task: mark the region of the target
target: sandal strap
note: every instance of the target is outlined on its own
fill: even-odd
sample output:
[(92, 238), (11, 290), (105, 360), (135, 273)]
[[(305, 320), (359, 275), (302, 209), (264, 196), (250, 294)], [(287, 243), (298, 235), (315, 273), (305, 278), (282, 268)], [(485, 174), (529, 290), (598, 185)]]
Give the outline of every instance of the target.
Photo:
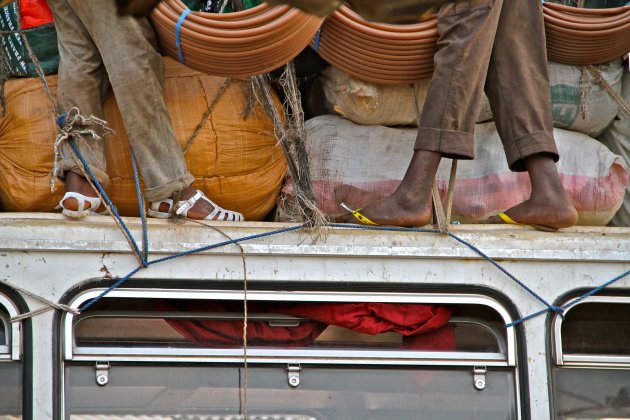
[[(98, 197), (90, 197), (77, 192), (68, 191), (70, 192), (66, 192), (60, 201), (58, 207), (62, 209), (62, 213), (67, 216), (76, 218), (80, 218), (90, 214), (96, 213), (96, 210), (100, 207), (101, 203), (101, 199)], [(74, 198), (77, 202), (78, 207), (77, 210), (72, 210), (68, 209), (64, 206), (64, 202), (70, 198)], [(90, 204), (90, 207), (86, 209), (85, 204), (86, 202)]]
[(214, 208), (210, 214), (203, 219), (206, 220), (229, 221), (243, 221), (244, 219), (241, 213), (225, 209), (221, 207), (208, 198), (203, 192), (197, 190), (197, 193), (192, 197), (186, 200), (182, 200), (178, 202), (178, 207), (176, 211), (176, 214), (187, 217), (188, 210), (194, 206), (199, 199), (203, 199), (213, 206)]
[(189, 209), (193, 207), (199, 199), (203, 197), (211, 203), (212, 203), (201, 191), (197, 190), (197, 193), (192, 197), (188, 199), (178, 201), (177, 206), (176, 215), (182, 215), (187, 218), (187, 213)]
[[(166, 199), (160, 200), (152, 202), (149, 209), (147, 210), (147, 214), (151, 217), (161, 218), (166, 219), (170, 217), (172, 213), (174, 203), (172, 199), (168, 198)], [(163, 203), (168, 205), (168, 211), (160, 211), (160, 207)]]

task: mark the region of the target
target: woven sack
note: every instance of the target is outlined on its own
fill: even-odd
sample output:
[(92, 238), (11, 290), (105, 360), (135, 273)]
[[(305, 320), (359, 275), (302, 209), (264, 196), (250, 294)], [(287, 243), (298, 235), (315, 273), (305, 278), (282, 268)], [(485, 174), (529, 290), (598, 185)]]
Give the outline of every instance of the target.
[[(402, 126), (418, 126), (418, 113), (424, 106), (430, 79), (422, 79), (413, 84), (389, 85), (383, 85), (365, 81), (356, 78), (332, 66), (322, 72), (321, 82), (325, 100), (324, 109), (326, 113), (340, 115), (358, 124), (369, 125)], [(477, 121), (481, 122), (492, 118), (487, 98), (484, 94)]]
[[(584, 67), (568, 65), (550, 62), (549, 67), (553, 120), (556, 127), (587, 134), (592, 137), (596, 137), (606, 129), (617, 115), (618, 106), (602, 86), (596, 82), (592, 76)], [(623, 68), (623, 62), (619, 59), (608, 63), (595, 66), (603, 78), (616, 93), (620, 93)]]
[[(275, 205), (286, 171), (286, 162), (282, 151), (273, 133), (273, 125), (260, 106), (255, 106), (253, 116), (243, 121), (242, 113), (247, 102), (242, 88), (245, 82), (234, 80), (217, 104), (213, 112), (186, 154), (187, 167), (195, 177), (195, 186), (223, 207), (242, 212), (248, 220), (262, 220)], [(39, 79), (9, 80), (6, 86), (7, 115), (0, 119), (0, 201), (6, 211), (53, 211), (63, 193), (61, 184), (55, 194), (50, 193), (50, 174), (53, 163), (53, 141), (57, 132), (50, 104), (43, 91)], [(225, 79), (201, 74), (166, 58), (166, 100), (178, 140), (182, 146), (187, 142)], [(107, 191), (123, 216), (138, 216), (138, 210), (127, 138), (114, 98), (110, 95), (105, 104), (105, 117), (117, 134), (106, 138), (105, 152), (111, 181)], [(56, 76), (51, 76), (47, 79), (54, 91), (56, 85)]]
[[(339, 203), (344, 202), (356, 209), (395, 192), (411, 159), (417, 130), (409, 128), (391, 128), (380, 126), (361, 126), (336, 116), (322, 116), (309, 120), (306, 124), (311, 176), (318, 204), (325, 213), (333, 215), (343, 213)], [(579, 213), (579, 225), (604, 225), (608, 223), (622, 203), (629, 175), (623, 161), (595, 140), (583, 134), (557, 129), (554, 132), (561, 156), (558, 168), (562, 182)], [(475, 160), (460, 161), (453, 205), (453, 219), (465, 222), (482, 221), (527, 199), (531, 190), (527, 172), (516, 173), (509, 171), (501, 143), (493, 123), (477, 124), (475, 135)], [(450, 170), (450, 160), (444, 158), (437, 173), (438, 187), (445, 198)], [(292, 200), (291, 184), (284, 189), (285, 200)], [(295, 215), (285, 213), (282, 220), (295, 220)]]
[[(630, 118), (624, 115), (620, 112), (610, 128), (603, 133), (598, 139), (614, 153), (623, 157), (627, 166), (630, 167)], [(630, 184), (627, 183), (625, 197), (622, 206), (611, 221), (611, 225), (618, 226), (630, 227)], [(623, 76), (622, 89), (621, 95), (627, 104), (630, 104), (630, 72), (626, 71)]]

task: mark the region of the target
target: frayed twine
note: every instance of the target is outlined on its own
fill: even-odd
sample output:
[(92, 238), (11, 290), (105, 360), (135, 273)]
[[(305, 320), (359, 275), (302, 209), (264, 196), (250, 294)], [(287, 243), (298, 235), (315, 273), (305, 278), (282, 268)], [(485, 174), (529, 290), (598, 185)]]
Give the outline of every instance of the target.
[[(114, 130), (107, 125), (107, 121), (103, 120), (92, 115), (88, 117), (82, 115), (77, 107), (73, 107), (69, 111), (57, 116), (56, 121), (60, 131), (55, 140), (54, 145), (54, 156), (53, 169), (51, 179), (51, 192), (56, 192), (56, 181), (59, 169), (59, 163), (61, 160), (62, 154), (61, 150), (63, 143), (72, 138), (76, 141), (80, 140), (85, 142), (85, 136), (91, 136), (94, 140), (99, 141), (105, 136), (114, 134)], [(102, 131), (104, 135), (99, 135), (97, 131)]]

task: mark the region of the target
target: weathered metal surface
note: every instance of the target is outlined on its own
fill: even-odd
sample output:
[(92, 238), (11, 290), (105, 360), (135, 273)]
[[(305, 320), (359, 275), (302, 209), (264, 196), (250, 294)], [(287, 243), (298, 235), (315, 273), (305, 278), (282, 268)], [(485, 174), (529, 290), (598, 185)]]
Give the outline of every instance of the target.
[[(320, 282), (347, 287), (360, 283), (426, 285), (480, 286), (495, 290), (514, 303), (522, 316), (543, 309), (543, 305), (503, 273), (463, 245), (451, 238), (433, 233), (388, 232), (348, 229), (332, 229), (316, 240), (306, 231), (298, 231), (257, 239), (154, 265), (137, 273), (128, 283), (144, 279), (162, 280), (166, 283), (178, 280), (205, 281), (210, 280), (243, 281), (243, 255), (246, 261), (248, 282)], [(122, 277), (137, 267), (138, 263), (124, 237), (109, 217), (93, 216), (83, 221), (71, 221), (60, 215), (0, 213), (0, 282), (16, 285), (56, 303), (70, 289), (84, 282), (107, 277)], [(525, 226), (453, 226), (453, 233), (476, 246), (495, 259), (549, 303), (561, 296), (575, 289), (595, 287), (630, 269), (630, 229), (577, 227), (556, 233), (537, 232)], [(289, 226), (270, 223), (214, 224), (212, 229), (195, 223), (177, 224), (167, 221), (149, 220), (150, 260), (215, 243), (270, 231)], [(53, 311), (33, 318), (35, 418), (53, 418), (53, 366), (59, 361), (53, 360), (54, 333)], [(546, 390), (549, 384), (546, 323), (544, 316), (527, 321), (524, 326), (526, 342), (530, 393), (530, 408), (532, 419), (549, 418), (549, 398)], [(140, 244), (141, 226), (138, 219), (128, 219), (131, 231)], [(630, 288), (630, 277), (615, 283), (614, 288)], [(41, 302), (25, 297), (31, 311), (42, 306)]]

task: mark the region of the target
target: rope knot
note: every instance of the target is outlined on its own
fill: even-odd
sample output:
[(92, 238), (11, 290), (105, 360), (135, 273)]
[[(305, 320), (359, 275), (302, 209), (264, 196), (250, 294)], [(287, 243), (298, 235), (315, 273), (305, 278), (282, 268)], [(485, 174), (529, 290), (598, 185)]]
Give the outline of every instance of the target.
[(551, 306), (550, 307), (550, 311), (551, 311), (558, 314), (559, 315), (564, 319), (565, 309), (562, 307), (553, 305)]
[[(62, 113), (56, 116), (55, 120), (60, 130), (54, 142), (54, 158), (52, 175), (51, 180), (51, 192), (56, 191), (55, 181), (60, 171), (59, 165), (62, 155), (61, 150), (63, 143), (70, 139), (81, 140), (89, 136), (96, 140), (102, 140), (103, 136), (113, 134), (115, 131), (109, 128), (106, 121), (91, 115), (87, 117), (81, 114), (77, 107), (73, 107), (67, 112)], [(99, 132), (103, 132), (102, 136)]]

